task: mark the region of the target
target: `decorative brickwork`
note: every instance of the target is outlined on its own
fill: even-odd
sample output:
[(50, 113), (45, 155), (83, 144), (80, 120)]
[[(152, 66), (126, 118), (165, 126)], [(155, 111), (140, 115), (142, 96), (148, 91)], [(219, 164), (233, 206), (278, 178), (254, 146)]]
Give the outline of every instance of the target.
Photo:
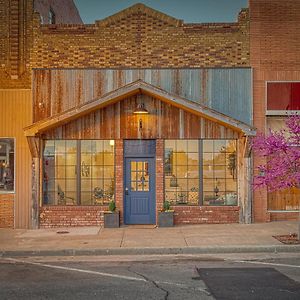
[(226, 207), (216, 207), (194, 206), (175, 206), (174, 209), (175, 210), (174, 215), (174, 221), (175, 225), (186, 224), (190, 224), (217, 223), (219, 224), (224, 223), (239, 223), (239, 207), (234, 207), (230, 206)]
[(2, 194), (4, 195), (0, 195), (0, 228), (13, 228), (14, 226), (14, 194)]
[(119, 68), (134, 67), (138, 68), (169, 67), (218, 67), (249, 66), (249, 48), (248, 17), (247, 10), (242, 10), (237, 23), (186, 24), (181, 21), (165, 15), (141, 4), (137, 4), (92, 25), (43, 25), (35, 28), (34, 44), (32, 56), (32, 68)]
[(104, 215), (103, 217), (104, 211), (108, 211), (107, 207), (97, 206), (44, 206), (40, 208), (40, 227), (43, 228), (64, 227), (77, 226), (98, 226), (103, 225)]

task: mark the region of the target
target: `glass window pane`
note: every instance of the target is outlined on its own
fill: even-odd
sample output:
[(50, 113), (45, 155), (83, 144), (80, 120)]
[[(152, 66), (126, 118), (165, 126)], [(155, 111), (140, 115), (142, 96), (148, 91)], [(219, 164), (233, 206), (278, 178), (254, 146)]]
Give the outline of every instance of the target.
[(188, 140), (188, 152), (193, 152), (198, 153), (199, 151), (199, 141), (197, 140)]
[(92, 147), (91, 140), (82, 140), (81, 143), (81, 153), (91, 153), (92, 151)]
[(212, 153), (203, 153), (203, 165), (211, 165), (213, 164), (214, 154)]
[(186, 191), (188, 190), (188, 186), (187, 181), (188, 183), (187, 179), (178, 179), (177, 182), (179, 189), (183, 190), (181, 191)]
[(213, 152), (214, 150), (213, 140), (203, 140), (203, 152)]
[(100, 177), (104, 178), (104, 167), (102, 166), (95, 165), (97, 166), (93, 166), (91, 167), (92, 171), (92, 175), (91, 173), (92, 178), (102, 178)]
[(65, 158), (66, 160), (65, 164), (68, 165), (76, 165), (77, 163), (77, 155), (75, 154), (69, 154), (67, 153)]
[(55, 159), (56, 161), (56, 165), (64, 166), (66, 164), (66, 160), (65, 153), (56, 153)]
[(137, 170), (136, 161), (131, 161), (131, 172), (136, 171)]
[(187, 154), (184, 152), (176, 152), (178, 153), (174, 153), (174, 154), (176, 158), (176, 164), (179, 165), (187, 165)]
[(210, 191), (210, 192), (214, 191), (215, 187), (215, 180), (213, 179), (207, 179), (203, 180), (203, 190), (206, 191)]
[(92, 187), (91, 189), (91, 180), (89, 179), (82, 179), (81, 182), (81, 191), (91, 191)]
[(67, 140), (66, 143), (66, 153), (76, 153), (77, 151), (77, 141), (75, 140)]
[(232, 179), (226, 178), (226, 191), (236, 191), (237, 187), (237, 181)]
[(144, 191), (149, 191), (149, 181), (144, 181)]
[(81, 192), (81, 205), (91, 205), (93, 204), (92, 193), (90, 192)]
[(229, 153), (236, 153), (236, 140), (227, 140), (226, 143), (226, 152)]
[(103, 151), (106, 152), (114, 152), (114, 144), (115, 144), (114, 140), (105, 140), (107, 141), (103, 141)]
[(76, 191), (77, 183), (76, 185), (76, 180), (70, 179), (66, 179), (66, 191)]
[(226, 154), (224, 153), (215, 153), (214, 156), (214, 164), (217, 165), (225, 165), (226, 163)]
[(114, 177), (114, 166), (104, 166), (104, 178), (109, 178), (107, 179), (112, 178)]
[(203, 178), (213, 178), (214, 176), (214, 170), (213, 165), (208, 165), (210, 166), (203, 166)]
[(179, 191), (181, 192), (177, 192), (177, 203), (175, 204), (182, 204), (184, 205), (188, 204), (188, 192), (184, 191)]
[(188, 166), (188, 170), (187, 175), (188, 178), (199, 178), (199, 165), (195, 166)]
[(66, 178), (75, 179), (76, 177), (76, 166), (67, 166), (66, 169)]
[(217, 166), (214, 166), (214, 177), (217, 178), (225, 178), (226, 176), (226, 168), (225, 164), (224, 166), (215, 165)]
[(176, 170), (176, 174), (177, 178), (187, 178), (188, 168), (188, 166), (186, 165), (179, 165), (181, 166), (177, 166)]
[(226, 140), (214, 140), (214, 152), (225, 152), (226, 148)]
[(114, 153), (104, 153), (104, 157), (103, 155), (104, 161), (104, 165), (114, 165)]
[(165, 149), (171, 149), (175, 150), (176, 145), (175, 140), (165, 140)]
[(191, 191), (198, 191), (199, 189), (199, 179), (189, 179), (188, 182), (188, 190)]
[(176, 143), (176, 152), (187, 152), (187, 140), (177, 140)]
[(56, 169), (56, 173), (55, 177), (58, 179), (62, 179), (66, 178), (66, 168), (63, 164), (62, 166), (57, 166)]
[(58, 153), (65, 153), (65, 144), (66, 146), (65, 140), (55, 140), (55, 152)]
[(84, 165), (91, 165), (92, 163), (92, 157), (91, 153), (82, 153), (81, 156), (81, 164)]

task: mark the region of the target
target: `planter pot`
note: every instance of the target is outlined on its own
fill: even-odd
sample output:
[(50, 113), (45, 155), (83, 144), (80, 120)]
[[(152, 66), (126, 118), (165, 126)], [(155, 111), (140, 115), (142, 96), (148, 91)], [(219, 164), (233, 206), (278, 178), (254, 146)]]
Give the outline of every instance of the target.
[(119, 212), (105, 212), (104, 215), (104, 228), (119, 228), (120, 224), (119, 223)]
[(174, 212), (172, 211), (168, 212), (159, 212), (158, 215), (158, 227), (173, 227), (174, 225)]

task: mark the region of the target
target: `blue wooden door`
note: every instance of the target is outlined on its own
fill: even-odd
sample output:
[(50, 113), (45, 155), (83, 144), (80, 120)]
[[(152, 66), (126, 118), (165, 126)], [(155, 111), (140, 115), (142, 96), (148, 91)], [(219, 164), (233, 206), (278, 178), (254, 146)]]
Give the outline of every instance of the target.
[(154, 158), (125, 158), (125, 192), (124, 190), (125, 197), (125, 224), (155, 224), (155, 208), (156, 204), (155, 197), (155, 171)]

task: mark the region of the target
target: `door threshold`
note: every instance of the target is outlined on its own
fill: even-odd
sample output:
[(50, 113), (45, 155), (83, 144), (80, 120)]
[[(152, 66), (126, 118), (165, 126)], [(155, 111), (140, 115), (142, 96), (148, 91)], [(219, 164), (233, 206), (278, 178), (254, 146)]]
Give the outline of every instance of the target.
[(137, 229), (153, 229), (157, 228), (157, 225), (155, 224), (127, 224), (129, 225), (125, 224), (121, 226), (123, 227)]

